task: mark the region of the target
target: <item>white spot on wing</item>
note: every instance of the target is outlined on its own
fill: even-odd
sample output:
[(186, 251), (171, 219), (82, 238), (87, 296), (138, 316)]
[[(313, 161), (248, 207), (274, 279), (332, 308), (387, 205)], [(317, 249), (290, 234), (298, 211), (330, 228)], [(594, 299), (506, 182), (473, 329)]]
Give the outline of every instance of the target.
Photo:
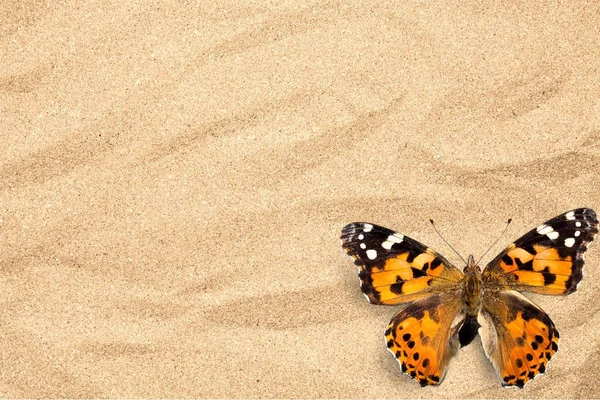
[(575, 237), (579, 237), (581, 233), (578, 229), (574, 234)]
[(567, 220), (573, 220), (575, 219), (574, 212), (575, 211), (571, 211), (567, 213), (566, 212), (565, 216)]
[(582, 223), (581, 225), (581, 222), (578, 221), (575, 223), (576, 227), (581, 227)]
[(364, 239), (364, 235), (363, 234), (359, 234), (358, 238), (359, 240), (363, 240)]
[(572, 247), (574, 245), (575, 241), (575, 239), (573, 238), (566, 238), (564, 242), (566, 247)]
[(559, 233), (555, 231), (553, 231), (549, 233), (548, 232), (547, 237), (553, 240), (558, 238), (559, 237)]
[(363, 229), (364, 232), (367, 233), (371, 231), (373, 227), (373, 225), (369, 224), (364, 224)]
[(545, 235), (553, 231), (553, 228), (549, 226), (543, 224), (539, 226), (538, 226), (536, 230), (541, 235)]
[(390, 241), (397, 243), (401, 243), (404, 239), (404, 236), (400, 234), (396, 233), (390, 235), (387, 240)]
[(372, 260), (376, 258), (377, 256), (377, 251), (372, 249), (369, 250), (368, 249), (366, 253), (368, 258)]
[(382, 247), (388, 250), (390, 250), (394, 243), (400, 243), (404, 240), (404, 236), (396, 233), (393, 234), (388, 236), (388, 237), (385, 242), (382, 243)]
[(366, 244), (365, 243), (361, 243), (360, 246), (361, 249), (365, 249), (366, 248)]

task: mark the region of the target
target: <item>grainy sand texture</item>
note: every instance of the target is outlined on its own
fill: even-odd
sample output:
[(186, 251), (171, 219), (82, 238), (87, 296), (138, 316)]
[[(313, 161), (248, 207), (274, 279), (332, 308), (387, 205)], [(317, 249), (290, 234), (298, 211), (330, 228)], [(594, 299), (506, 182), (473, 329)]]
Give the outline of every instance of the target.
[(339, 246), (340, 229), (350, 221), (368, 221), (393, 228), (438, 250), (458, 266), (464, 266), (428, 225), (431, 217), (459, 253), (481, 255), (499, 234), (510, 216), (515, 222), (483, 261), (484, 265), (512, 240), (551, 217), (578, 206), (600, 210), (600, 6), (597, 2), (471, 1), (462, 2), (278, 1), (67, 1), (7, 0), (0, 4), (0, 397), (137, 398), (223, 397), (538, 398), (600, 397), (600, 245), (591, 245), (580, 290), (567, 297), (528, 295), (549, 313), (561, 334), (560, 348), (545, 373), (522, 389), (502, 389), (478, 339), (458, 353), (442, 386), (422, 388), (402, 373), (384, 345), (383, 331), (398, 308), (369, 305), (359, 290), (356, 267)]

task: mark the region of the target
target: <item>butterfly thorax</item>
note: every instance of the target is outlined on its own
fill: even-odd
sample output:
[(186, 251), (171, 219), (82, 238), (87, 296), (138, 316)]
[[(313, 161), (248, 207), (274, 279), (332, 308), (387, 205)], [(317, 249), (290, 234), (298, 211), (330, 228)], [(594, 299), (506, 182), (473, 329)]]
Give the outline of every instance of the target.
[(464, 270), (464, 277), (462, 281), (463, 297), (465, 303), (467, 307), (467, 315), (474, 316), (478, 314), (481, 304), (482, 284), (482, 280), (480, 267), (476, 264), (472, 255), (470, 255), (467, 262), (467, 265)]

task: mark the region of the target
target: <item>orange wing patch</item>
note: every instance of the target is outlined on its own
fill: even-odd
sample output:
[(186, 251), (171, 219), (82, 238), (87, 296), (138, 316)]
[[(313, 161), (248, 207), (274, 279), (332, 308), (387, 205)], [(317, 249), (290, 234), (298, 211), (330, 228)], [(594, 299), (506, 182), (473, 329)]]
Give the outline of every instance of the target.
[(573, 259), (572, 255), (566, 255), (561, 257), (557, 249), (536, 244), (532, 246), (533, 254), (522, 248), (514, 247), (507, 252), (500, 260), (500, 266), (504, 276), (503, 280), (508, 281), (509, 286), (544, 294), (565, 294), (571, 286), (569, 279), (574, 276)]
[(393, 317), (385, 333), (388, 350), (397, 358), (403, 372), (419, 382), (422, 386), (439, 384), (444, 378), (449, 363), (460, 347), (458, 336), (458, 330), (464, 320), (464, 313), (458, 292), (435, 295), (413, 302)]
[(481, 326), (479, 330), (486, 355), (494, 366), (504, 386), (513, 386), (522, 387), (537, 375), (545, 372), (547, 363), (558, 349), (559, 334), (549, 316), (533, 303), (515, 291), (502, 291), (485, 293), (478, 321)]
[(438, 254), (417, 241), (388, 229), (373, 224), (363, 223), (352, 223), (343, 228), (341, 238), (343, 247), (354, 260), (359, 269), (359, 276), (362, 290), (369, 301), (374, 304), (400, 304), (415, 300), (434, 293), (444, 292), (458, 285), (463, 277), (463, 273)]
[[(414, 257), (408, 251), (400, 254), (384, 261), (382, 266), (361, 267), (359, 274), (361, 282), (361, 288), (371, 303), (392, 304), (400, 304), (423, 297), (433, 292), (443, 291), (442, 287), (454, 286), (457, 282), (447, 277), (443, 277), (445, 267), (435, 255), (426, 251)], [(412, 261), (407, 260), (413, 257)]]

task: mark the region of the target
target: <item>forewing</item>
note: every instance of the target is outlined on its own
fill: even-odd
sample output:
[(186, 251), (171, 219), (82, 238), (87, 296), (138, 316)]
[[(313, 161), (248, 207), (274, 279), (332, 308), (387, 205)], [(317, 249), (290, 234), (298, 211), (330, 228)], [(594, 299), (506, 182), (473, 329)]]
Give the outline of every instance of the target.
[(585, 208), (580, 208), (560, 215), (535, 228), (513, 243), (488, 264), (482, 275), (484, 286), (496, 289), (514, 289), (522, 291), (528, 291), (545, 294), (568, 294), (574, 292), (583, 275), (584, 256), (588, 246), (594, 239), (598, 232), (598, 221), (593, 210)]
[(522, 387), (537, 375), (544, 372), (547, 364), (558, 348), (559, 334), (549, 316), (537, 306), (516, 291), (484, 291), (481, 309), (477, 320), (480, 325), (479, 332), (486, 355), (492, 363), (503, 385)]
[(392, 319), (385, 333), (388, 350), (397, 358), (403, 372), (419, 382), (422, 386), (439, 384), (445, 376), (449, 363), (460, 347), (458, 332), (465, 318), (462, 300), (458, 291), (441, 294), (435, 294), (412, 303), (397, 313)]
[(398, 304), (408, 302), (431, 294), (445, 291), (456, 286), (463, 276), (462, 272), (437, 253), (415, 240), (386, 228), (367, 223), (352, 223), (343, 228), (341, 236), (342, 246), (351, 257), (359, 268), (359, 276), (362, 290), (369, 301), (374, 304)]

